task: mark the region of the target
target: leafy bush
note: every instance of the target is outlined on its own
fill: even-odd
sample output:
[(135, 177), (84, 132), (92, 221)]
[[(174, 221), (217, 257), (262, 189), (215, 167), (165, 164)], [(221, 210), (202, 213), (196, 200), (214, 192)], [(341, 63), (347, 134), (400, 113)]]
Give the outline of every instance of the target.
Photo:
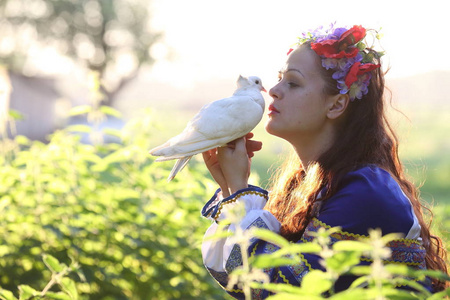
[[(166, 183), (171, 165), (153, 162), (147, 153), (154, 128), (150, 115), (132, 121), (120, 132), (108, 132), (122, 137), (121, 144), (89, 145), (79, 143), (79, 137), (66, 130), (54, 133), (48, 144), (30, 141), (23, 137), (17, 137), (14, 141), (5, 139), (1, 141), (0, 172), (0, 298), (7, 298), (20, 293), (20, 299), (39, 298), (45, 294), (46, 299), (196, 299), (203, 295), (213, 298), (223, 294), (203, 268), (199, 247), (202, 236), (209, 222), (201, 218), (199, 212), (206, 195), (211, 193), (214, 184), (205, 177), (205, 169), (196, 167), (194, 162), (189, 169), (182, 173), (183, 180)], [(93, 131), (85, 126), (77, 126), (71, 130)], [(75, 286), (75, 292), (70, 293), (64, 284)]]

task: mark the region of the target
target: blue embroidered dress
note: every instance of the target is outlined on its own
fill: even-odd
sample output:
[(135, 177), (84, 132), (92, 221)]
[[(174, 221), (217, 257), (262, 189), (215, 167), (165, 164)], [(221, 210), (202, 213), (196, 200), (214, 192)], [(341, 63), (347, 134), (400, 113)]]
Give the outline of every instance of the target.
[[(403, 263), (419, 269), (425, 269), (425, 253), (420, 236), (421, 229), (410, 202), (397, 183), (388, 172), (375, 166), (367, 166), (347, 174), (335, 195), (323, 202), (318, 211), (308, 225), (299, 243), (313, 240), (311, 233), (316, 231), (321, 227), (327, 228), (340, 226), (342, 230), (331, 235), (332, 242), (343, 240), (354, 240), (362, 236), (367, 236), (369, 229), (380, 228), (383, 235), (390, 233), (402, 233), (405, 238), (391, 242), (388, 246), (392, 249), (391, 262)], [(219, 189), (202, 210), (203, 216), (218, 221), (224, 219), (228, 210), (239, 202), (245, 202), (246, 214), (240, 224), (241, 228), (247, 229), (255, 226), (268, 229), (278, 233), (280, 229), (280, 222), (269, 212), (263, 209), (268, 197), (268, 192), (258, 187), (250, 186), (226, 198), (221, 198)], [(216, 240), (204, 240), (202, 247), (202, 252), (204, 264), (210, 273), (222, 287), (226, 289), (229, 273), (234, 269), (242, 264), (240, 247), (228, 239)], [(277, 267), (264, 270), (273, 283), (286, 283), (299, 286), (304, 276), (312, 269), (323, 269), (318, 255), (305, 253), (296, 265)], [(263, 253), (271, 253), (277, 250), (277, 246), (262, 240), (256, 240), (251, 245), (248, 250), (251, 255), (257, 255)], [(343, 278), (338, 280), (335, 287), (337, 291), (347, 288), (351, 282), (351, 278)], [(262, 290), (253, 290), (252, 299), (263, 299), (270, 295), (268, 291)], [(238, 299), (243, 299), (244, 293), (235, 288), (226, 292)], [(214, 221), (207, 231), (205, 237), (214, 234), (219, 227)], [(227, 230), (234, 231), (233, 224)]]

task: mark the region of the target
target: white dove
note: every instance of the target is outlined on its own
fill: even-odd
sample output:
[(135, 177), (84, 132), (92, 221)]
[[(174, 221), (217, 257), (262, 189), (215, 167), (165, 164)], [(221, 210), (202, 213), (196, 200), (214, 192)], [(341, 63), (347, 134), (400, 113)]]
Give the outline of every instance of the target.
[(205, 105), (201, 109), (187, 125), (183, 132), (167, 141), (167, 142), (149, 151), (152, 156), (159, 156), (155, 161), (162, 161), (178, 159), (168, 178), (168, 182), (172, 180), (178, 172), (182, 170), (191, 158), (192, 156), (206, 151), (212, 149), (223, 146), (232, 141), (245, 135), (255, 128), (262, 118), (264, 112), (265, 104), (261, 91), (266, 91), (262, 85), (261, 78), (254, 76), (247, 77), (239, 76), (237, 83), (237, 88), (231, 97), (218, 100)]

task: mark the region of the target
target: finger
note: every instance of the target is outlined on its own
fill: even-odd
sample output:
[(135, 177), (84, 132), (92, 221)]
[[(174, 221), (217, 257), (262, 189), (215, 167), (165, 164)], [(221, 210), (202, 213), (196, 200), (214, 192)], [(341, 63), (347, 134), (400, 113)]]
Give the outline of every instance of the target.
[(248, 140), (250, 139), (255, 135), (251, 132), (250, 132), (244, 137)]
[(202, 152), (203, 159), (206, 161), (209, 161), (210, 159), (215, 157), (216, 155), (217, 148), (213, 148), (215, 149), (211, 149), (204, 152)]
[(207, 162), (210, 160), (211, 156), (210, 150), (207, 151), (203, 152), (202, 151), (202, 156), (204, 161)]
[(262, 149), (262, 142), (259, 141), (249, 140), (247, 142), (247, 151), (249, 152), (253, 152), (258, 151)]
[(237, 139), (233, 142), (235, 142), (235, 150), (243, 151), (247, 152), (246, 145), (246, 139), (244, 137), (242, 138)]
[(225, 146), (225, 148), (234, 149), (235, 149), (236, 145), (234, 141), (229, 143)]

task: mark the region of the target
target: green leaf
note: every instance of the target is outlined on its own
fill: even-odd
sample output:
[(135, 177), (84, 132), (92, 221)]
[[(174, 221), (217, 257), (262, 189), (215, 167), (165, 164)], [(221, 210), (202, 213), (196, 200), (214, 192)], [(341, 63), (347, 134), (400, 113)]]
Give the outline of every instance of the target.
[(19, 300), (26, 300), (38, 295), (39, 295), (39, 292), (27, 285), (19, 285)]
[(351, 288), (359, 288), (359, 287), (363, 288), (367, 286), (368, 286), (368, 282), (370, 279), (370, 277), (368, 276), (362, 276), (360, 277), (359, 277), (355, 280), (352, 283), (350, 287)]
[(72, 132), (78, 132), (89, 133), (93, 130), (92, 129), (90, 126), (86, 125), (71, 125), (66, 128), (67, 131)]
[(326, 267), (340, 274), (341, 274), (347, 271), (353, 266), (357, 265), (360, 261), (360, 254), (357, 252), (350, 252), (347, 251), (343, 252), (338, 252), (334, 254), (334, 255), (330, 257), (325, 259)]
[(109, 106), (101, 106), (99, 110), (105, 114), (113, 116), (119, 118), (123, 117), (122, 116), (121, 112)]
[(0, 299), (5, 300), (17, 300), (17, 299), (13, 294), (12, 292), (7, 290), (1, 289), (0, 292)]
[(291, 258), (285, 257), (275, 257), (271, 254), (259, 254), (261, 255), (254, 256), (252, 257), (251, 262), (254, 267), (262, 269), (264, 268), (275, 267), (291, 265), (298, 263), (299, 263), (299, 261)]
[(300, 287), (288, 284), (270, 283), (265, 283), (253, 282), (250, 284), (252, 288), (257, 289), (265, 289), (269, 291), (278, 293), (281, 292), (298, 295), (304, 294), (303, 290)]
[(62, 292), (47, 292), (45, 295), (45, 299), (65, 300), (71, 300), (72, 298), (68, 295)]
[(291, 243), (288, 245), (283, 247), (277, 251), (275, 252), (281, 255), (289, 254), (308, 253), (319, 253), (322, 249), (320, 245), (313, 243), (297, 243), (295, 244)]
[(450, 276), (446, 274), (441, 271), (435, 270), (413, 270), (413, 274), (416, 276), (420, 276), (420, 275), (434, 278), (446, 281), (450, 281)]
[(122, 138), (122, 134), (120, 130), (118, 130), (110, 128), (105, 128), (104, 130), (103, 128), (103, 133), (108, 135), (113, 136), (120, 138)]
[(395, 275), (399, 275), (406, 276), (411, 275), (410, 269), (405, 265), (399, 264), (389, 264), (385, 266), (385, 269), (391, 274)]
[(89, 105), (79, 105), (81, 106), (76, 106), (72, 108), (71, 109), (69, 113), (70, 116), (82, 115), (83, 114), (89, 113), (92, 109), (93, 108)]
[(319, 295), (329, 290), (333, 286), (333, 282), (330, 278), (330, 275), (322, 271), (318, 270), (313, 270), (306, 274), (302, 281), (302, 287), (305, 292), (312, 295)]
[[(414, 294), (409, 291), (399, 289), (395, 288), (383, 288), (382, 293), (386, 298), (384, 299), (395, 300), (403, 300), (414, 299), (418, 299), (417, 295)], [(379, 296), (378, 295), (376, 290), (371, 290), (373, 294), (373, 298), (370, 299), (376, 299), (375, 297)], [(425, 299), (427, 298), (422, 298)]]
[(205, 238), (205, 240), (216, 240), (225, 238), (229, 237), (233, 235), (233, 232), (230, 232), (225, 230), (223, 231), (219, 231)]
[(62, 278), (62, 279), (60, 284), (63, 290), (74, 300), (78, 299), (78, 293), (77, 291), (75, 282), (71, 279), (67, 277)]
[(266, 229), (265, 229), (256, 228), (252, 230), (253, 235), (258, 238), (266, 241), (279, 246), (282, 247), (288, 246), (290, 245), (289, 241), (288, 241), (280, 235)]
[(334, 295), (327, 299), (334, 300), (347, 300), (352, 299), (356, 300), (363, 299), (373, 299), (368, 296), (368, 290), (359, 288), (355, 288), (357, 289), (351, 289), (345, 290)]
[(301, 299), (298, 295), (294, 295), (287, 293), (278, 293), (278, 294), (271, 296), (266, 299), (271, 300), (297, 300), (302, 299), (315, 300), (319, 300), (323, 299), (322, 297), (318, 296), (309, 295), (306, 297), (302, 297)]
[(368, 251), (372, 250), (372, 246), (366, 243), (365, 243), (358, 241), (352, 241), (348, 240), (350, 241), (340, 241), (334, 244), (332, 248), (336, 251), (359, 251), (361, 252)]
[(426, 299), (428, 300), (436, 300), (445, 299), (449, 297), (450, 297), (450, 288), (447, 288), (446, 290), (436, 293), (431, 296)]
[(64, 270), (65, 266), (59, 262), (56, 258), (48, 254), (44, 254), (43, 256), (43, 260), (46, 265), (52, 272), (56, 273), (60, 272)]
[(382, 238), (381, 238), (384, 243), (387, 244), (392, 241), (395, 240), (403, 238), (403, 235), (399, 233), (388, 233), (390, 234), (383, 235)]
[(412, 288), (422, 293), (423, 295), (430, 296), (431, 294), (424, 286), (417, 282), (413, 280), (411, 280), (404, 278), (394, 278), (392, 282), (395, 285), (407, 286)]
[(23, 114), (22, 114), (19, 112), (15, 110), (11, 109), (10, 108), (8, 115), (9, 113), (9, 116), (15, 120), (23, 120), (24, 118)]
[(349, 270), (349, 274), (350, 273), (354, 275), (367, 275), (371, 274), (371, 267), (369, 266), (354, 266)]
[(25, 136), (21, 135), (17, 135), (15, 138), (15, 140), (19, 145), (23, 145), (26, 146), (30, 144), (30, 140)]

